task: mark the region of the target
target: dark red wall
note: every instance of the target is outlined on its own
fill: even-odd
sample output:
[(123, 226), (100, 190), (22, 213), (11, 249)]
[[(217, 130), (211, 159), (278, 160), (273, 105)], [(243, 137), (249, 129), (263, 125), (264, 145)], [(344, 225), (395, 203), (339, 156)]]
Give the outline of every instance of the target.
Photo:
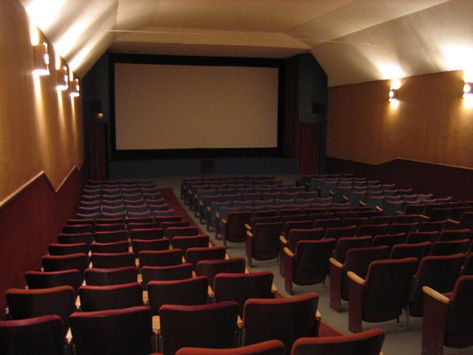
[(401, 187), (412, 188), (417, 192), (426, 193), (432, 192), (437, 196), (451, 196), (455, 199), (460, 200), (473, 200), (473, 170), (440, 165), (431, 164), (399, 159), (394, 160), (380, 165), (371, 165), (345, 160), (326, 157), (326, 170), (328, 173), (345, 172), (353, 172), (357, 175), (380, 179), (389, 182), (395, 183)]
[(0, 208), (0, 270), (2, 270), (0, 281), (1, 307), (5, 306), (4, 291), (11, 287), (25, 287), (24, 272), (28, 270), (40, 270), (40, 257), (47, 252), (47, 245), (56, 240), (56, 235), (61, 229), (67, 218), (73, 215), (77, 205), (84, 180), (82, 172), (74, 170), (57, 193), (55, 192), (44, 174), (40, 176), (12, 199)]

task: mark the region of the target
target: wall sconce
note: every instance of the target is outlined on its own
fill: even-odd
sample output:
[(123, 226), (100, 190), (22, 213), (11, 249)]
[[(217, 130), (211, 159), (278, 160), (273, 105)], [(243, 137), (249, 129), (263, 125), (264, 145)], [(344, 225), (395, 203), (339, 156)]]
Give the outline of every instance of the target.
[(389, 100), (390, 102), (394, 101), (398, 101), (398, 89), (392, 88), (390, 88), (388, 95)]
[(70, 86), (70, 92), (69, 94), (72, 98), (80, 96), (80, 87), (79, 80), (78, 78), (74, 78)]
[(48, 44), (45, 42), (41, 42), (34, 46), (33, 45), (34, 61), (34, 65), (33, 74), (39, 76), (45, 76), (50, 74), (49, 67), (49, 61)]
[(473, 97), (469, 95), (473, 95), (473, 82), (466, 82), (464, 83), (463, 92), (463, 96), (464, 98), (468, 98)]
[(57, 82), (56, 89), (59, 91), (64, 91), (68, 89), (68, 84), (69, 80), (68, 69), (66, 65), (63, 66), (56, 70), (56, 74)]

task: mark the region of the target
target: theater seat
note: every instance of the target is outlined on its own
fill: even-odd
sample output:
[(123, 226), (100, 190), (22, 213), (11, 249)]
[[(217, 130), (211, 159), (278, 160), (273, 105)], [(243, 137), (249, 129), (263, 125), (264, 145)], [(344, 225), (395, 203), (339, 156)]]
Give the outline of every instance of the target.
[(322, 337), (300, 338), (293, 344), (291, 351), (291, 355), (379, 355), (385, 338), (385, 332), (379, 328), (375, 328), (355, 334), (336, 336)]
[(65, 351), (65, 345), (64, 330), (61, 317), (54, 315), (49, 315), (19, 320), (0, 321), (0, 354), (11, 355), (36, 355), (40, 354), (57, 355), (64, 355)]
[(138, 306), (129, 308), (108, 310), (92, 312), (76, 312), (71, 315), (70, 319), (72, 334), (72, 341), (77, 351), (77, 354), (97, 355), (112, 354), (122, 354), (145, 355), (149, 354), (152, 349), (152, 321), (150, 308), (145, 306)]
[(284, 355), (284, 345), (281, 341), (277, 340), (270, 340), (251, 345), (233, 348), (222, 349), (208, 348), (202, 348), (188, 347), (180, 348), (176, 353), (176, 355), (249, 355), (247, 354), (256, 355)]
[(443, 355), (443, 346), (455, 348), (465, 348), (473, 345), (473, 302), (471, 302), (471, 296), (473, 293), (473, 276), (462, 276), (456, 281), (453, 293), (444, 295), (427, 286), (423, 288), (424, 296), (424, 314), (422, 332), (422, 354), (437, 355)]

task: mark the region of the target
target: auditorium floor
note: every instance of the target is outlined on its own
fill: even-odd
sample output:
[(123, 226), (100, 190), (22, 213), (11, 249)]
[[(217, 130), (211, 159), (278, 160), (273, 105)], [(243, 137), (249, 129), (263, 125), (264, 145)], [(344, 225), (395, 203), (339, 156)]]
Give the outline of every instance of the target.
[[(369, 323), (363, 322), (363, 329), (365, 330), (376, 327), (381, 327), (386, 332), (386, 336), (383, 348), (384, 355), (416, 355), (421, 353), (421, 339), (422, 319), (410, 317), (408, 329), (406, 326), (406, 316), (404, 312), (400, 318), (399, 324), (395, 320), (386, 322), (376, 323)], [(295, 296), (301, 294), (308, 292), (316, 292), (319, 296), (319, 303), (318, 308), (322, 315), (322, 321), (343, 334), (349, 334), (348, 325), (347, 303), (344, 304), (344, 311), (340, 313), (333, 310), (329, 307), (329, 281), (327, 278), (326, 285), (304, 286), (294, 285)], [(274, 275), (274, 281), (279, 291), (286, 296), (289, 296), (284, 290), (284, 280), (279, 273), (279, 265), (277, 261), (273, 260), (274, 261), (262, 262), (255, 261), (255, 265), (251, 270), (256, 271), (271, 270)], [(180, 186), (182, 181), (182, 177), (177, 178), (173, 177), (155, 178), (158, 187), (163, 188), (172, 188), (178, 199), (180, 194)], [(229, 243), (227, 246), (227, 253), (232, 257), (245, 257), (244, 243)], [(473, 348), (465, 349), (454, 349), (444, 348), (444, 355), (460, 355), (473, 354)], [(295, 182), (297, 176), (278, 176), (278, 179), (287, 182)], [(202, 231), (206, 232), (206, 227), (200, 224), (197, 218), (184, 206), (197, 225), (199, 225)], [(221, 241), (215, 239), (213, 231), (209, 233), (213, 242), (218, 245), (222, 245)]]

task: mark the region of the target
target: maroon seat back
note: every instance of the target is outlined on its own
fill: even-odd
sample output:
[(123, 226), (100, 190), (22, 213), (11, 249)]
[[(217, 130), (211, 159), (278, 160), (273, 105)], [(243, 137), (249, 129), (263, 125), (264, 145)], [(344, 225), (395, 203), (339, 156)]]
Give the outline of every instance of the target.
[(374, 328), (369, 330), (355, 334), (336, 336), (323, 337), (301, 338), (294, 343), (291, 350), (291, 355), (307, 355), (311, 354), (330, 355), (379, 355), (385, 338), (385, 332), (379, 328)]
[(463, 228), (465, 229), (451, 230), (444, 230), (439, 233), (437, 241), (451, 241), (467, 239), (471, 239), (472, 237), (472, 231), (468, 228)]
[(296, 228), (298, 229), (291, 229), (287, 237), (288, 243), (287, 247), (294, 252), (299, 241), (304, 240), (321, 240), (324, 236), (324, 228), (314, 228), (302, 229)]
[(347, 251), (347, 252), (343, 268), (344, 274), (342, 278), (341, 291), (341, 295), (342, 299), (348, 300), (348, 280), (345, 272), (351, 271), (363, 278), (366, 276), (370, 265), (373, 261), (385, 259), (389, 257), (390, 248), (387, 246), (377, 246), (375, 247), (353, 248)]
[(267, 260), (275, 258), (278, 256), (279, 248), (279, 234), (282, 232), (283, 226), (282, 222), (271, 222), (269, 223), (258, 223), (254, 224), (253, 229), (253, 234), (251, 246), (251, 255), (253, 259), (260, 260)]
[(389, 234), (394, 234), (403, 233), (407, 234), (410, 232), (416, 231), (418, 229), (419, 223), (417, 222), (411, 222), (401, 223), (397, 222), (391, 224), (388, 231)]
[(129, 245), (128, 241), (119, 241), (115, 242), (105, 242), (107, 243), (93, 242), (90, 246), (91, 252), (94, 253), (121, 253), (128, 252), (129, 248)]
[(90, 312), (77, 312), (72, 314), (70, 320), (73, 339), (72, 340), (79, 354), (101, 355), (106, 354), (123, 354), (148, 355), (151, 351), (151, 338), (152, 334), (151, 311), (149, 307), (141, 306), (122, 309), (118, 309)]
[(348, 226), (338, 227), (330, 227), (326, 229), (325, 230), (324, 238), (333, 238), (337, 240), (343, 237), (352, 237), (356, 234), (358, 226), (354, 225), (346, 225)]
[(404, 243), (406, 240), (406, 234), (402, 232), (400, 233), (392, 234), (376, 235), (373, 237), (372, 246), (386, 246), (391, 247), (396, 244)]
[(408, 244), (397, 244), (392, 247), (389, 258), (392, 259), (400, 259), (408, 257), (415, 257), (419, 261), (424, 257), (429, 254), (431, 247), (432, 243), (428, 242), (420, 242), (422, 243)]
[(368, 224), (360, 225), (358, 228), (357, 235), (360, 236), (370, 235), (371, 236), (386, 234), (388, 233), (389, 225), (390, 224), (383, 223), (379, 224)]
[(187, 249), (191, 248), (200, 247), (208, 247), (209, 245), (209, 236), (204, 234), (197, 234), (199, 235), (191, 236), (175, 236), (172, 240), (172, 247), (181, 249), (185, 253)]
[(240, 316), (242, 316), (244, 304), (248, 298), (272, 298), (273, 296), (272, 291), (273, 273), (268, 271), (261, 271), (263, 272), (243, 273), (221, 273), (215, 276), (214, 283), (214, 292), (216, 302), (229, 301), (233, 301), (237, 302)]
[(81, 304), (81, 310), (85, 312), (124, 308), (143, 305), (142, 287), (139, 283), (135, 282), (134, 283), (100, 286), (81, 286), (79, 289), (79, 293)]
[(126, 267), (108, 268), (89, 268), (84, 272), (86, 284), (90, 286), (102, 286), (131, 283), (137, 282), (137, 268), (134, 266), (124, 266)]
[(226, 248), (222, 247), (197, 247), (195, 248), (191, 248), (187, 249), (185, 255), (187, 262), (191, 263), (195, 269), (198, 262), (204, 260), (221, 260), (225, 259), (226, 252)]
[(149, 266), (166, 266), (177, 265), (182, 263), (182, 258), (183, 254), (182, 250), (178, 249), (169, 249), (171, 250), (153, 251), (146, 250), (139, 253), (139, 259), (140, 267)]
[(422, 231), (418, 231), (416, 232), (412, 232), (408, 234), (406, 242), (409, 243), (414, 243), (412, 244), (423, 242), (433, 242), (437, 239), (439, 231), (428, 231), (420, 232)]
[(85, 224), (81, 223), (79, 224), (68, 224), (64, 226), (63, 225), (62, 232), (65, 233), (84, 233), (93, 232), (95, 227), (91, 224)]
[(76, 291), (80, 286), (82, 284), (83, 278), (82, 274), (76, 269), (69, 269), (71, 270), (55, 271), (46, 272), (36, 271), (29, 271), (25, 273), (26, 281), (29, 289), (35, 289), (48, 288), (60, 286), (71, 286)]
[(141, 251), (148, 250), (168, 250), (170, 245), (169, 239), (165, 238), (161, 238), (159, 239), (132, 239), (132, 246), (135, 256), (138, 256)]
[(88, 266), (89, 262), (89, 258), (87, 254), (81, 253), (76, 254), (62, 255), (57, 256), (47, 255), (42, 257), (41, 260), (43, 267), (44, 271), (60, 271), (73, 269), (77, 269), (82, 273)]
[(470, 239), (462, 239), (464, 240), (446, 241), (437, 241), (433, 243), (431, 248), (430, 255), (450, 255), (458, 253), (466, 253), (470, 245)]
[(75, 296), (74, 289), (69, 286), (60, 286), (56, 287), (41, 289), (8, 289), (5, 293), (5, 295), (9, 310), (9, 314), (12, 319), (21, 319), (47, 315), (57, 315), (66, 320), (75, 309)]
[(184, 264), (175, 265), (167, 266), (145, 266), (141, 268), (141, 270), (143, 281), (143, 286), (146, 288), (148, 282), (151, 281), (182, 280), (183, 279), (191, 278), (193, 270), (192, 266), (189, 262)]
[(137, 239), (144, 240), (148, 240), (152, 239), (153, 240), (160, 239), (164, 237), (164, 233), (163, 229), (159, 227), (160, 228), (154, 227), (156, 228), (135, 228), (131, 229), (130, 233), (130, 237), (132, 240)]
[(246, 261), (244, 258), (232, 258), (234, 259), (214, 260), (204, 260), (197, 262), (195, 270), (198, 276), (207, 276), (208, 280), (210, 286), (213, 287), (214, 283), (214, 279), (217, 274), (222, 273), (245, 273)]
[[(384, 260), (380, 260), (374, 261), (370, 264), (366, 278), (366, 283), (363, 292), (362, 311), (364, 321), (373, 322), (398, 318), (402, 309), (407, 303), (413, 276), (416, 271), (418, 263), (415, 258), (404, 258), (406, 259)], [(391, 283), (395, 280), (395, 284)]]
[(314, 293), (308, 293), (304, 295), (289, 298), (271, 299), (249, 299), (245, 302), (243, 316), (243, 320), (245, 332), (245, 345), (252, 344), (271, 339), (277, 339), (282, 341), (285, 345), (286, 349), (290, 349), (294, 341), (301, 337), (317, 336), (317, 326), (315, 318), (318, 302), (318, 295)]
[(236, 343), (237, 316), (238, 312), (237, 306), (235, 302), (221, 302), (213, 304), (187, 306), (179, 305), (163, 305), (160, 310), (160, 315), (161, 333), (163, 341), (163, 350), (164, 355), (169, 355), (174, 354), (180, 347), (196, 347), (225, 348), (234, 347)]
[(345, 261), (347, 251), (353, 248), (370, 247), (372, 242), (372, 236), (364, 236), (362, 237), (343, 237), (338, 240), (334, 252), (334, 256), (339, 262), (344, 263)]
[(244, 228), (245, 224), (249, 224), (251, 221), (252, 213), (248, 211), (248, 212), (241, 211), (236, 213), (229, 213), (226, 218), (227, 222), (225, 225), (224, 233), (224, 237), (226, 241), (235, 242), (241, 242), (245, 240)]
[(85, 243), (74, 243), (68, 244), (54, 243), (50, 243), (48, 247), (49, 254), (52, 255), (65, 255), (81, 253), (86, 254), (88, 253), (90, 249), (89, 244)]
[(167, 238), (168, 237), (171, 241), (175, 236), (191, 236), (199, 234), (200, 232), (199, 228), (195, 226), (186, 226), (182, 227), (171, 227), (167, 228), (165, 233)]
[(208, 300), (208, 279), (204, 276), (198, 276), (198, 277), (181, 280), (163, 281), (151, 281), (147, 283), (147, 287), (149, 298), (149, 304), (154, 314), (159, 314), (161, 306), (165, 304), (184, 305), (197, 305), (206, 304)]
[(423, 315), (423, 298), (422, 286), (428, 286), (439, 292), (444, 293), (451, 292), (464, 261), (465, 255), (460, 253), (458, 254), (443, 256), (426, 256), (421, 260), (415, 276), (415, 285), (412, 297), (409, 304), (409, 311), (411, 315), (419, 317)]
[(64, 330), (61, 318), (55, 315), (50, 315), (26, 319), (16, 320), (0, 321), (0, 354), (11, 354), (34, 355), (38, 354), (59, 355), (64, 355)]
[(58, 243), (63, 244), (68, 244), (85, 243), (89, 244), (93, 242), (94, 238), (93, 233), (88, 232), (86, 233), (61, 233), (57, 235), (57, 239)]
[(335, 247), (336, 241), (332, 238), (319, 240), (302, 240), (297, 243), (294, 257), (292, 261), (292, 281), (297, 284), (304, 285), (316, 284), (324, 281), (329, 269), (329, 259)]
[(129, 266), (135, 266), (135, 257), (133, 253), (129, 252), (125, 252), (121, 253), (92, 253), (91, 257), (93, 268), (113, 268)]
[(120, 241), (128, 241), (128, 231), (126, 230), (119, 230), (117, 231), (101, 231), (95, 232), (94, 238), (96, 242), (105, 243), (115, 242)]
[(473, 276), (469, 275), (460, 277), (456, 282), (450, 300), (450, 304), (446, 320), (445, 331), (445, 346), (459, 347), (461, 348), (471, 346), (473, 345), (473, 302), (471, 302), (471, 295), (473, 295)]
[[(270, 340), (250, 345), (233, 348), (222, 349), (208, 348), (202, 348), (188, 347), (180, 348), (176, 353), (176, 355), (246, 355), (250, 354), (255, 355), (284, 355), (284, 345), (281, 341), (277, 340)], [(159, 355), (157, 353), (150, 355)]]

